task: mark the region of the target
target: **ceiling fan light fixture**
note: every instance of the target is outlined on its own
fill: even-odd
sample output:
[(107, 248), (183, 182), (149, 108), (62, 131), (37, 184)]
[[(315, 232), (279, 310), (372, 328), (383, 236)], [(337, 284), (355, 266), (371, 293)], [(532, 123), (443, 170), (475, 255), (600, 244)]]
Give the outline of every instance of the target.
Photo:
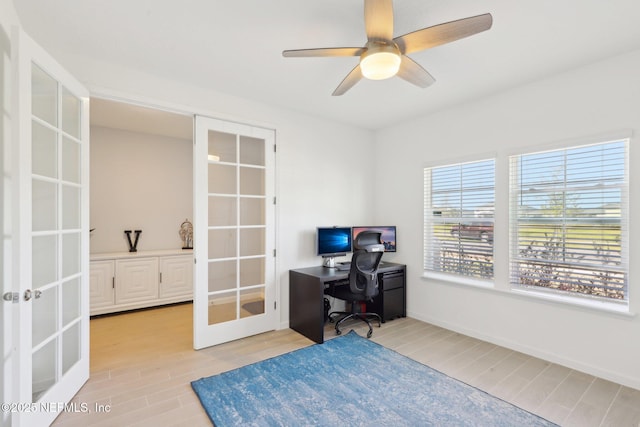
[(413, 53), (456, 41), (490, 29), (494, 19), (490, 13), (465, 18), (423, 28), (397, 37), (393, 37), (394, 25), (393, 0), (364, 0), (364, 19), (367, 41), (364, 47), (341, 47), (286, 50), (282, 53), (284, 57), (359, 57), (359, 62), (347, 75), (333, 92), (332, 96), (341, 96), (362, 79), (381, 80), (396, 76), (418, 87), (425, 88), (436, 82), (434, 77), (408, 55)]
[(395, 76), (400, 68), (401, 61), (401, 57), (397, 47), (390, 45), (378, 45), (368, 48), (366, 52), (361, 55), (360, 64), (362, 75), (366, 78), (373, 80), (383, 80)]

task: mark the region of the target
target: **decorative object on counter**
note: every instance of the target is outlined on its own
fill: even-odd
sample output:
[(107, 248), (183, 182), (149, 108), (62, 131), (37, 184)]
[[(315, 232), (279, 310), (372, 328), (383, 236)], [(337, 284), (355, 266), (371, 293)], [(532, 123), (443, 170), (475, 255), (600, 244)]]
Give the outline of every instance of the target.
[(126, 230), (124, 231), (127, 236), (128, 243), (129, 247), (129, 252), (137, 252), (137, 246), (139, 239), (139, 237), (142, 232), (142, 230), (135, 230), (135, 239), (133, 243), (132, 244), (131, 235), (132, 231), (130, 230)]
[(191, 222), (187, 218), (180, 226), (179, 234), (182, 240), (183, 244), (182, 249), (193, 249), (193, 226)]

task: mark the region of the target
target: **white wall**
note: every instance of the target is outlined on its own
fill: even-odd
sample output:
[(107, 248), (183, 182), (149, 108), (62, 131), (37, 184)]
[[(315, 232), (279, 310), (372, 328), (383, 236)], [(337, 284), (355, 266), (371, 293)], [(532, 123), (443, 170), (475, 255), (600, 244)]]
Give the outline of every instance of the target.
[[(193, 193), (192, 141), (95, 126), (91, 127), (90, 199), (90, 225), (95, 229), (90, 235), (90, 253), (127, 252), (129, 248), (124, 230), (142, 230), (137, 247), (138, 251), (182, 248), (182, 242), (178, 233), (182, 222), (186, 219), (193, 221)], [(132, 233), (132, 242), (136, 234)]]
[[(640, 318), (634, 314), (640, 310), (639, 251), (640, 232), (635, 222), (640, 208), (639, 185), (640, 152), (636, 148), (637, 141), (632, 139), (630, 151), (631, 233), (629, 289), (632, 317), (515, 296), (508, 290), (508, 238), (505, 228), (496, 227), (496, 290), (485, 290), (422, 278), (423, 168), (428, 164), (452, 162), (471, 156), (498, 155), (498, 165), (503, 165), (513, 149), (605, 134), (627, 129), (640, 136), (640, 116), (638, 106), (640, 99), (640, 51), (636, 51), (484, 99), (383, 130), (377, 134), (376, 145), (379, 169), (394, 170), (395, 178), (381, 177), (377, 184), (383, 194), (397, 194), (395, 206), (378, 203), (378, 222), (394, 222), (400, 226), (402, 259), (408, 264), (408, 314), (414, 317), (640, 389)], [(508, 217), (506, 168), (500, 166), (496, 183), (496, 205), (502, 203), (503, 208), (496, 212), (496, 224), (505, 224)]]

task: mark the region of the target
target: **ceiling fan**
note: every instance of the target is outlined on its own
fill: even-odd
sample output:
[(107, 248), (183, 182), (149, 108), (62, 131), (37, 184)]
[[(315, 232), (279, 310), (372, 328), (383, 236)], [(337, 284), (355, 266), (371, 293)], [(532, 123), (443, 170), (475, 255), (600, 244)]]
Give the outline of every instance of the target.
[(344, 79), (331, 95), (336, 96), (342, 95), (364, 77), (369, 79), (378, 80), (389, 78), (395, 75), (423, 89), (436, 81), (424, 68), (406, 55), (458, 40), (490, 29), (492, 25), (492, 17), (489, 13), (453, 21), (425, 28), (397, 37), (393, 38), (393, 11), (392, 0), (364, 0), (364, 13), (367, 42), (364, 47), (347, 47), (286, 50), (282, 53), (284, 57), (320, 57), (343, 56), (360, 56), (360, 62)]

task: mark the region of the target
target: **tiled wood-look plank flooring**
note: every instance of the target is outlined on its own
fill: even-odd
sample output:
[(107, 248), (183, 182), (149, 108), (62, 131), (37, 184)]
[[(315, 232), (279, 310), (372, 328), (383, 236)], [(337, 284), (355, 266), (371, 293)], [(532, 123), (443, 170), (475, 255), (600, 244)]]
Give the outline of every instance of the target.
[[(75, 398), (75, 402), (88, 404), (91, 413), (63, 413), (53, 425), (61, 427), (80, 426), (211, 426), (210, 422), (189, 384), (192, 380), (212, 375), (307, 346), (314, 343), (289, 329), (271, 332), (198, 351), (192, 349), (192, 304), (184, 304), (93, 319), (91, 323), (91, 377)], [(559, 424), (567, 426), (640, 426), (640, 391), (626, 387), (409, 318), (390, 321), (375, 329), (372, 340)], [(95, 404), (110, 406), (110, 412), (94, 412)], [(329, 326), (325, 335), (328, 339), (336, 336)], [(363, 336), (367, 332), (362, 326), (353, 326)]]

